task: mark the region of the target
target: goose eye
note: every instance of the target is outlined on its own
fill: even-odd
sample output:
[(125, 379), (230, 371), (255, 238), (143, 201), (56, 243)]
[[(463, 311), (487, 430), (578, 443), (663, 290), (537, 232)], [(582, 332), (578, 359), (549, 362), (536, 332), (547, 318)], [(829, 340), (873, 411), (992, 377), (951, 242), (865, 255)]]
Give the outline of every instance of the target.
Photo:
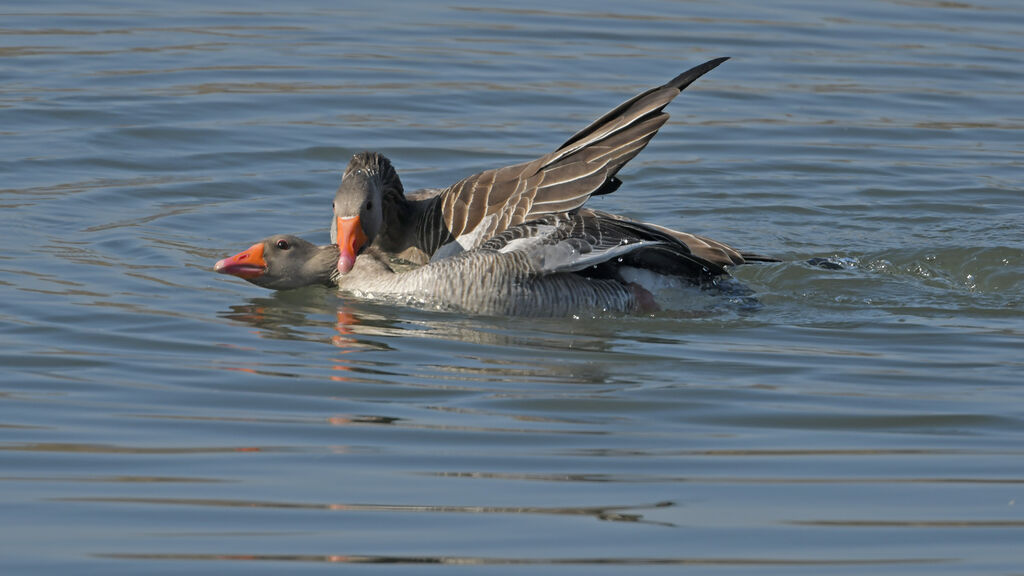
[(366, 210), (368, 211), (372, 210), (373, 206), (373, 202), (371, 201), (367, 201), (366, 206)]
[(288, 250), (290, 247), (289, 243), (285, 240), (281, 239), (276, 242), (277, 249), (278, 248), (282, 250)]

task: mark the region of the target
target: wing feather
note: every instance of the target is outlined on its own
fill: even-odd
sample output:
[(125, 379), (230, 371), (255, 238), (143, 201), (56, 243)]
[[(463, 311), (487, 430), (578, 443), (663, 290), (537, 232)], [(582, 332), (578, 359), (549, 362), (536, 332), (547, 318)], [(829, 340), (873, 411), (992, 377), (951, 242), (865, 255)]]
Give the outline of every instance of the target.
[[(724, 61), (724, 59), (713, 60), (684, 72), (665, 85), (644, 92), (628, 100), (572, 136), (554, 152), (532, 161), (477, 173), (462, 180), (443, 191), (439, 199), (442, 219), (451, 236), (457, 239), (470, 234), (477, 243), (508, 228), (544, 215), (580, 208), (592, 194), (613, 191), (618, 185), (617, 172), (646, 146), (669, 117), (662, 109), (692, 82)], [(486, 224), (489, 230), (479, 229)]]

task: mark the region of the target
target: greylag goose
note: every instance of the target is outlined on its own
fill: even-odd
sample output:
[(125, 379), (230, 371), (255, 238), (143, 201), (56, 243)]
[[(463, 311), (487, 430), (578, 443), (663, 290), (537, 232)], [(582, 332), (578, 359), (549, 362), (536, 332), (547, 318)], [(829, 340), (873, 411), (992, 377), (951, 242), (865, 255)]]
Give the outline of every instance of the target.
[(615, 174), (645, 147), (669, 117), (662, 109), (694, 81), (728, 59), (719, 57), (686, 71), (664, 85), (643, 92), (616, 107), (568, 139), (554, 151), (532, 161), (477, 173), (442, 190), (428, 189), (407, 195), (391, 162), (380, 153), (366, 152), (354, 155), (347, 167), (334, 200), (334, 218), (331, 224), (331, 241), (339, 246), (338, 271), (343, 274), (352, 270), (358, 253), (371, 247), (386, 257), (397, 257), (419, 264), (476, 247), (507, 228), (545, 215), (578, 209), (590, 196), (611, 193), (622, 183)]
[(589, 209), (545, 215), (533, 221), (508, 228), (476, 248), (402, 272), (395, 272), (379, 253), (369, 252), (358, 255), (349, 273), (342, 275), (336, 269), (338, 250), (336, 245), (317, 246), (292, 235), (271, 236), (238, 254), (215, 263), (216, 272), (236, 275), (262, 287), (280, 290), (318, 284), (338, 286), (342, 290), (361, 298), (381, 298), (395, 302), (487, 315), (562, 316), (600, 312), (630, 313), (655, 311), (659, 306), (645, 282), (656, 276), (674, 277), (703, 288), (715, 284), (719, 277), (727, 276), (726, 267), (752, 260), (771, 261), (765, 257), (740, 253), (724, 244), (709, 239)]

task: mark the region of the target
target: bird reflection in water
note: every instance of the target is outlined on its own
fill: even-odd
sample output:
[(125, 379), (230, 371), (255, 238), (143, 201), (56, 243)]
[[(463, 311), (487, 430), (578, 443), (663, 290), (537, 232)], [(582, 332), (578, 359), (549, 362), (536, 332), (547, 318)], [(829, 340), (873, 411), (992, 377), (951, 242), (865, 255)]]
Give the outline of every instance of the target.
[[(250, 366), (255, 372), (281, 374), (285, 366), (289, 376), (324, 376), (322, 369), (330, 370), (325, 377), (333, 381), (368, 383), (401, 383), (415, 388), (453, 385), (446, 375), (464, 386), (487, 390), (500, 381), (502, 389), (518, 382), (529, 388), (541, 383), (588, 384), (605, 382), (616, 366), (594, 361), (596, 354), (603, 358), (617, 347), (619, 331), (645, 319), (619, 318), (615, 324), (601, 319), (529, 319), (474, 316), (351, 299), (326, 287), (311, 287), (271, 293), (268, 297), (252, 298), (221, 313), (222, 317), (251, 326), (258, 337), (316, 344), (330, 344), (335, 350), (325, 366), (323, 351), (313, 346), (281, 346), (279, 352), (288, 358), (271, 366), (263, 359)], [(400, 357), (412, 350), (418, 355), (438, 356), (436, 360), (420, 364), (421, 371), (404, 369), (396, 373), (391, 367), (408, 362)], [(567, 362), (564, 353), (570, 349), (579, 362)], [(551, 359), (538, 357), (537, 350), (550, 351)], [(394, 352), (403, 354), (369, 355), (365, 352)], [(494, 351), (500, 353), (493, 360), (481, 360), (493, 356)]]

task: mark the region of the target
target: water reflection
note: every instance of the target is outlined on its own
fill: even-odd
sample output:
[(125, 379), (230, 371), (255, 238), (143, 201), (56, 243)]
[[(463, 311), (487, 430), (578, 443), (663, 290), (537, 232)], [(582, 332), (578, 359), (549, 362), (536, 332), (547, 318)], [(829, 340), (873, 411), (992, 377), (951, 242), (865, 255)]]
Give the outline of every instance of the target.
[(230, 306), (228, 310), (219, 312), (219, 316), (257, 328), (263, 337), (290, 340), (321, 340), (317, 334), (310, 334), (310, 328), (319, 328), (328, 327), (333, 324), (326, 318), (336, 301), (333, 291), (318, 286), (289, 291), (272, 292), (268, 296), (248, 299), (247, 303)]
[(440, 556), (423, 555), (417, 556), (350, 555), (254, 554), (161, 554), (96, 554), (94, 557), (130, 560), (161, 560), (254, 561), (354, 564), (430, 564), (453, 565), (541, 565), (648, 566), (671, 565), (766, 567), (880, 566), (918, 564), (936, 564), (954, 562), (952, 558), (846, 558), (828, 559), (757, 557), (635, 557), (631, 558), (609, 557), (543, 558), (459, 556), (450, 555)]
[(160, 506), (193, 506), (227, 508), (257, 508), (280, 509), (317, 510), (340, 512), (374, 512), (472, 514), (588, 516), (598, 520), (617, 522), (643, 522), (656, 525), (673, 526), (669, 523), (644, 521), (643, 515), (632, 511), (666, 508), (676, 506), (674, 502), (666, 501), (633, 505), (617, 505), (590, 507), (493, 506), (436, 505), (380, 504), (354, 503), (321, 503), (235, 500), (223, 499), (104, 497), (69, 497), (54, 500), (66, 502), (79, 502), (133, 504), (142, 504)]
[[(395, 307), (371, 302), (345, 301), (331, 290), (318, 287), (275, 293), (237, 305), (219, 313), (221, 317), (253, 327), (262, 338), (328, 343), (340, 351), (331, 358), (330, 370), (371, 372), (375, 369), (408, 363), (393, 355), (373, 357), (351, 353), (369, 351), (401, 353), (399, 339), (410, 341), (420, 352), (419, 341), (438, 340), (469, 345), (444, 348), (424, 346), (422, 352), (438, 359), (419, 362), (410, 368), (443, 372), (448, 380), (497, 381), (529, 379), (571, 381), (604, 381), (605, 375), (598, 364), (576, 365), (571, 369), (551, 356), (560, 351), (581, 355), (614, 353), (621, 328), (644, 319), (634, 319), (612, 325), (599, 319), (528, 319), (476, 317)], [(247, 365), (244, 370), (263, 372), (259, 365)], [(587, 373), (583, 379), (572, 375), (582, 369)], [(457, 357), (471, 362), (457, 362)]]

